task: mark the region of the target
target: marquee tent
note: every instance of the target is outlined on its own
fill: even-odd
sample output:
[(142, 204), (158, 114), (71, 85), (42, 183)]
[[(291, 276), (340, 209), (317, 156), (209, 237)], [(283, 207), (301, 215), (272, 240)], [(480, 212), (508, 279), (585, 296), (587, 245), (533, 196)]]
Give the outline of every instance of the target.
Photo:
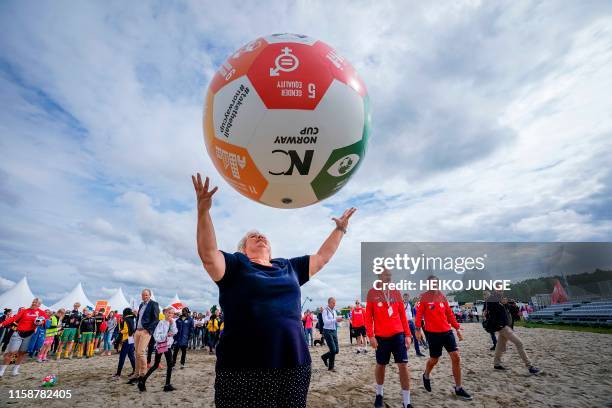
[(79, 282), (72, 290), (59, 301), (50, 307), (53, 310), (58, 310), (59, 308), (63, 308), (68, 310), (72, 310), (73, 306), (76, 302), (80, 303), (82, 308), (86, 306), (94, 307), (95, 303), (90, 300), (86, 295), (84, 291), (81, 283)]
[(121, 288), (119, 288), (108, 300), (108, 304), (111, 310), (116, 310), (120, 313), (122, 313), (123, 309), (130, 307), (130, 305), (127, 300)]

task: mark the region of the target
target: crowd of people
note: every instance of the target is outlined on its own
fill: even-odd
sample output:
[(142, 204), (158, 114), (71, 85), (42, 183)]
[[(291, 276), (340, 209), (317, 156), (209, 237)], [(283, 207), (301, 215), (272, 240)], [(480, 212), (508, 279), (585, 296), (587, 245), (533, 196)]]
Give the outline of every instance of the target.
[[(309, 347), (315, 344), (313, 328), (321, 334), (319, 342), (329, 348), (320, 358), (330, 372), (335, 371), (336, 357), (341, 351), (337, 328), (344, 319), (335, 308), (336, 300), (330, 297), (326, 306), (319, 309), (317, 314), (301, 312), (301, 287), (332, 259), (347, 231), (349, 220), (357, 209), (351, 207), (338, 218), (332, 218), (335, 226), (315, 253), (292, 258), (272, 258), (272, 247), (266, 236), (255, 230), (249, 231), (238, 241), (237, 252), (219, 251), (210, 210), (217, 187), (213, 188), (197, 174), (192, 179), (197, 198), (197, 249), (204, 269), (219, 289), (219, 309), (200, 314), (183, 307), (178, 316), (172, 306), (161, 310), (148, 289), (141, 291), (142, 302), (136, 310), (126, 309), (120, 314), (115, 311), (107, 315), (75, 304), (72, 311), (59, 310), (54, 313), (40, 309), (40, 299), (34, 299), (30, 307), (11, 316), (7, 313), (0, 324), (9, 337), (0, 376), (14, 359), (13, 375), (17, 375), (22, 361), (29, 352), (43, 363), (52, 354), (57, 358), (92, 357), (97, 352), (109, 356), (114, 348), (120, 354), (115, 378), (120, 378), (127, 357), (133, 369), (127, 382), (144, 392), (150, 376), (161, 367), (162, 357), (167, 365), (164, 391), (174, 391), (171, 379), (180, 352), (180, 368), (185, 367), (188, 349), (207, 347), (216, 354), (214, 400), (217, 407), (255, 406), (260, 407), (306, 407), (312, 364)], [(462, 329), (443, 293), (436, 290), (424, 292), (415, 303), (396, 290), (370, 289), (364, 309), (358, 300), (350, 313), (351, 332), (357, 340), (355, 352), (367, 356), (367, 345), (374, 350), (376, 364), (374, 372), (375, 393), (374, 406), (383, 408), (385, 371), (392, 355), (398, 367), (403, 408), (412, 408), (408, 351), (413, 343), (417, 356), (424, 357), (421, 349), (428, 350), (429, 356), (423, 369), (422, 382), (426, 392), (432, 392), (433, 371), (445, 349), (450, 359), (455, 384), (453, 392), (457, 397), (468, 400), (473, 398), (463, 386), (461, 360), (456, 339), (463, 340)], [(513, 342), (529, 373), (536, 374), (540, 371), (532, 364), (512, 326), (512, 313), (498, 292), (485, 297), (483, 328), (498, 340), (492, 367), (497, 370), (506, 370), (501, 360), (508, 342)], [(386, 270), (380, 275), (383, 283), (391, 283), (391, 273)]]
[[(214, 354), (225, 327), (224, 316), (216, 306), (204, 313), (192, 312), (186, 306), (179, 311), (170, 306), (160, 311), (158, 304), (150, 298), (151, 290), (145, 289), (141, 294), (142, 302), (137, 311), (127, 308), (120, 313), (113, 311), (106, 313), (75, 303), (71, 311), (60, 309), (54, 312), (40, 309), (40, 300), (35, 298), (29, 308), (20, 308), (15, 315), (8, 308), (0, 318), (0, 337), (5, 358), (0, 368), (0, 375), (4, 375), (7, 366), (14, 360), (13, 375), (19, 375), (20, 364), (27, 355), (42, 364), (52, 357), (56, 359), (90, 358), (97, 354), (104, 356), (118, 355), (118, 366), (113, 378), (120, 379), (126, 358), (130, 361), (132, 371), (128, 376), (127, 384), (137, 384), (139, 390), (145, 392), (147, 379), (162, 365), (161, 358), (165, 358), (166, 377), (163, 391), (173, 391), (172, 372), (179, 362), (180, 370), (186, 366), (187, 350), (207, 349)], [(435, 291), (425, 293), (411, 301), (409, 294), (396, 291), (372, 291), (368, 295), (366, 308), (357, 300), (344, 319), (336, 309), (336, 299), (329, 297), (327, 306), (318, 308), (316, 313), (307, 309), (301, 317), (305, 343), (312, 347), (316, 341), (330, 350), (320, 357), (328, 370), (335, 371), (335, 357), (340, 351), (338, 337), (338, 323), (346, 320), (350, 328), (349, 337), (357, 340), (353, 351), (358, 354), (366, 354), (368, 345), (375, 350), (375, 407), (382, 407), (385, 371), (392, 354), (398, 366), (404, 406), (411, 407), (408, 352), (412, 346), (417, 357), (425, 357), (420, 349), (429, 350), (429, 356), (422, 375), (423, 387), (431, 393), (431, 374), (445, 348), (451, 360), (456, 396), (471, 400), (471, 395), (462, 387), (460, 357), (453, 329), (457, 337), (462, 340), (461, 328), (454, 310), (441, 292)], [(491, 335), (495, 352), (493, 369), (506, 370), (501, 360), (508, 342), (514, 343), (518, 355), (532, 375), (539, 372), (529, 359), (520, 340), (514, 331), (514, 323), (522, 317), (519, 307), (500, 293), (484, 292), (483, 326)], [(391, 279), (386, 271), (382, 276), (383, 281)]]
[[(41, 301), (36, 297), (29, 308), (21, 307), (14, 315), (11, 309), (5, 308), (0, 320), (0, 339), (4, 355), (3, 363), (0, 367), (0, 376), (3, 376), (8, 365), (14, 361), (12, 374), (18, 376), (21, 364), (26, 357), (41, 363), (54, 359), (90, 358), (95, 355), (108, 356), (115, 354), (119, 356), (117, 370), (113, 378), (120, 379), (126, 357), (130, 361), (132, 368), (131, 380), (138, 372), (142, 378), (147, 378), (147, 373), (141, 368), (136, 372), (137, 355), (141, 361), (146, 361), (146, 367), (151, 369), (160, 365), (156, 354), (153, 366), (151, 363), (153, 351), (158, 352), (157, 344), (163, 344), (162, 335), (155, 336), (154, 329), (150, 322), (163, 322), (172, 320), (171, 326), (175, 329), (167, 348), (171, 363), (167, 367), (172, 368), (175, 364), (180, 350), (180, 369), (185, 367), (187, 349), (207, 349), (213, 354), (224, 327), (223, 316), (220, 309), (215, 307), (203, 313), (191, 312), (186, 306), (175, 319), (175, 309), (169, 306), (160, 313), (157, 305), (147, 314), (138, 319), (132, 308), (126, 308), (121, 312), (114, 310), (108, 312), (103, 309), (95, 311), (89, 306), (81, 308), (80, 303), (74, 303), (72, 310), (60, 309), (56, 311), (40, 309)], [(152, 333), (148, 342), (143, 345), (142, 336), (143, 328), (149, 327)], [(150, 290), (144, 289), (142, 296), (145, 307), (150, 303)], [(172, 389), (168, 381), (167, 392)]]

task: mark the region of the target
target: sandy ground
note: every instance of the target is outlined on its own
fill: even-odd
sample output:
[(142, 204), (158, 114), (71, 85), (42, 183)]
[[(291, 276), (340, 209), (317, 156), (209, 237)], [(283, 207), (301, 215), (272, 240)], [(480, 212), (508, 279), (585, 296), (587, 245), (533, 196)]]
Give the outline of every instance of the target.
[[(515, 350), (510, 346), (503, 362), (512, 370), (508, 372), (493, 371), (493, 352), (489, 351), (490, 339), (478, 324), (465, 324), (465, 340), (459, 343), (462, 359), (465, 388), (472, 393), (474, 401), (457, 401), (451, 393), (453, 383), (449, 359), (445, 354), (432, 374), (433, 393), (423, 390), (421, 378), (426, 358), (417, 358), (412, 348), (409, 353), (412, 383), (412, 402), (415, 407), (612, 407), (612, 335), (537, 329), (516, 328), (518, 335), (522, 338), (529, 356), (544, 371), (539, 376), (529, 376), (520, 362)], [(175, 369), (172, 382), (180, 391), (172, 393), (161, 392), (165, 373), (162, 369), (155, 373), (147, 383), (148, 391), (142, 395), (135, 387), (110, 379), (117, 365), (117, 356), (106, 357), (98, 356), (88, 360), (79, 360), (23, 364), (20, 376), (10, 376), (10, 368), (0, 382), (0, 406), (40, 406), (42, 401), (9, 399), (9, 390), (24, 389), (40, 389), (41, 378), (50, 374), (57, 374), (59, 382), (55, 389), (72, 390), (71, 400), (45, 400), (44, 407), (117, 407), (140, 406), (213, 406), (214, 356), (199, 350), (189, 352), (185, 370)], [(320, 347), (311, 348), (313, 363), (312, 377), (308, 401), (308, 407), (373, 407), (374, 391), (373, 369), (375, 364), (373, 352), (357, 355), (349, 344), (347, 331), (345, 327), (340, 334), (341, 350), (336, 363), (337, 372), (329, 373), (323, 365), (320, 356), (325, 350)], [(388, 407), (401, 407), (401, 397), (397, 369), (392, 364), (387, 371), (385, 387), (385, 399)]]

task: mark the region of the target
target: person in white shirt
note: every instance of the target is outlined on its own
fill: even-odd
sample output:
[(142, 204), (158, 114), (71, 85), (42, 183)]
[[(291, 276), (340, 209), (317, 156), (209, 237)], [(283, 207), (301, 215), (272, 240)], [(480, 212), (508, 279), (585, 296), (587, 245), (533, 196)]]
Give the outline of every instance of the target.
[(163, 389), (166, 392), (173, 391), (176, 389), (170, 384), (173, 365), (173, 359), (171, 349), (173, 342), (173, 337), (177, 334), (178, 330), (174, 318), (175, 312), (173, 307), (168, 307), (163, 310), (165, 318), (158, 323), (153, 334), (155, 341), (155, 349), (156, 353), (154, 363), (146, 373), (144, 377), (140, 378), (138, 383), (138, 387), (141, 392), (146, 391), (146, 381), (149, 377), (159, 366), (163, 354), (165, 356), (167, 368), (165, 385)]
[(193, 313), (194, 323), (194, 333), (192, 339), (191, 345), (191, 349), (199, 349), (203, 347), (202, 340), (202, 334), (204, 322), (203, 315), (200, 313)]
[(339, 346), (337, 334), (337, 323), (342, 321), (342, 317), (338, 317), (335, 307), (336, 302), (335, 298), (331, 297), (328, 300), (328, 306), (324, 308), (322, 312), (323, 324), (323, 334), (329, 348), (329, 351), (321, 356), (322, 360), (329, 371), (334, 371), (335, 355), (339, 353)]

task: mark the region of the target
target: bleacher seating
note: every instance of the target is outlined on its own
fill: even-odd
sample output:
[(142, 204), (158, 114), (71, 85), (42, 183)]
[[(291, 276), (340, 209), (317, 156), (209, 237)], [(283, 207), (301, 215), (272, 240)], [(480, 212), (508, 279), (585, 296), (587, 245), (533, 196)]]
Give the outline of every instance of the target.
[(533, 321), (554, 322), (576, 323), (583, 324), (595, 323), (600, 324), (612, 324), (612, 299), (581, 303), (573, 303), (571, 302), (559, 304), (555, 304), (530, 314), (529, 319)]

